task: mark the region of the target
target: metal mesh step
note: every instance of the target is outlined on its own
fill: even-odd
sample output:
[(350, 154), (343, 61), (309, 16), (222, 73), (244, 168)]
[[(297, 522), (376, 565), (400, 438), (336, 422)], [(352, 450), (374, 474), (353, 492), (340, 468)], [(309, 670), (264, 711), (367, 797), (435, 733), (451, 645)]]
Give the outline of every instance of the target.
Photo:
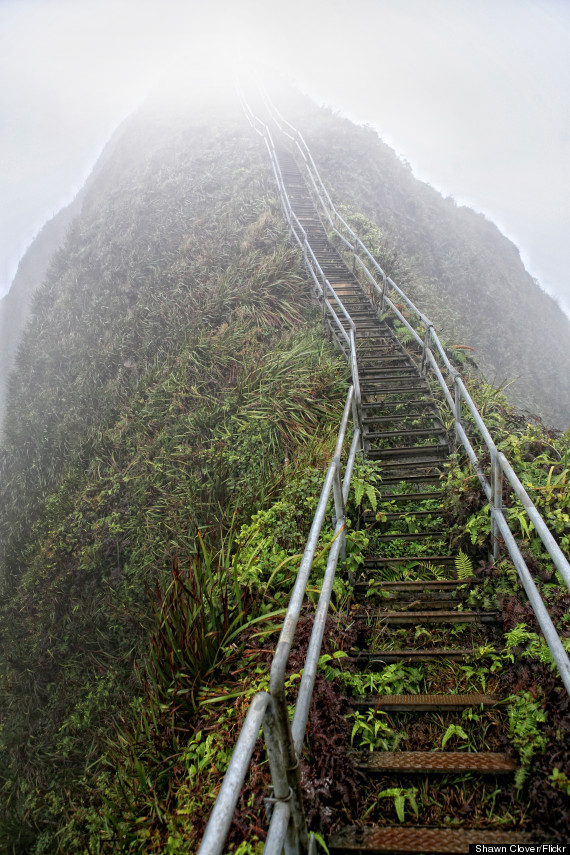
[(329, 838), (327, 843), (330, 853), (378, 853), (378, 855), (411, 855), (411, 853), (423, 853), (431, 855), (462, 855), (469, 852), (469, 845), (499, 845), (507, 847), (505, 851), (510, 851), (508, 847), (514, 844), (529, 844), (533, 841), (529, 834), (515, 830), (498, 830), (481, 828), (459, 829), (420, 827), (380, 827), (376, 826), (360, 827), (353, 826), (346, 828)]
[(388, 772), (411, 773), (435, 773), (439, 774), (472, 772), (480, 774), (510, 774), (518, 768), (515, 761), (500, 753), (488, 752), (405, 751), (393, 752), (385, 751), (365, 752), (356, 764), (357, 768), (370, 774), (378, 774)]
[(373, 695), (357, 699), (353, 703), (354, 709), (368, 709), (372, 707), (385, 711), (404, 712), (457, 711), (472, 707), (487, 707), (496, 705), (501, 699), (495, 695), (476, 694), (444, 694), (382, 695)]

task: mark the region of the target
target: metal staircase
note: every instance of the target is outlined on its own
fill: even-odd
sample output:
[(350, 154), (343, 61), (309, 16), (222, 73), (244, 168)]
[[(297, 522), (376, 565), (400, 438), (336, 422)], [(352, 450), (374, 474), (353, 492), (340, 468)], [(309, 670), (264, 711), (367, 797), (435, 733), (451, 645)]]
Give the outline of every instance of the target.
[[(440, 543), (446, 534), (440, 523), (423, 528), (421, 534), (402, 531), (399, 523), (410, 515), (411, 503), (415, 520), (434, 516), (428, 511), (421, 512), (422, 503), (439, 493), (432, 488), (440, 482), (441, 466), (449, 457), (449, 442), (428, 382), (420, 370), (421, 353), (417, 361), (403, 348), (388, 322), (382, 320), (355, 275), (331, 243), (294, 157), (284, 147), (275, 147), (283, 183), (294, 212), (323, 272), (353, 323), (360, 382), (363, 440), (367, 456), (381, 465), (383, 490), (378, 502), (395, 501), (399, 510), (390, 514), (376, 543), (421, 539)], [(382, 583), (382, 610), (367, 595), (375, 574), (387, 561), (381, 556), (367, 555), (365, 570), (354, 586), (362, 617), (385, 627), (496, 623), (496, 614), (456, 609), (463, 597), (457, 596), (460, 585), (455, 577), (433, 582), (421, 580), (421, 562), (416, 581)], [(487, 844), (528, 843), (528, 836), (511, 830), (499, 832), (487, 829), (411, 828), (355, 825), (327, 840), (330, 852), (468, 852), (469, 842)], [(425, 751), (366, 752), (356, 759), (356, 766), (369, 777), (390, 776), (390, 785), (397, 787), (401, 775), (501, 775), (514, 773), (517, 765), (504, 755), (491, 752), (461, 752), (435, 751), (428, 745)], [(479, 709), (496, 705), (498, 697), (480, 694), (458, 695), (414, 694), (368, 697), (353, 704), (355, 709), (371, 709), (419, 715), (435, 711), (460, 712), (469, 707)], [(356, 661), (364, 668), (378, 667), (382, 658), (364, 650)], [(345, 332), (352, 327), (337, 300), (330, 304)], [(433, 555), (429, 563), (453, 571), (450, 555)], [(449, 650), (435, 648), (422, 654), (423, 660), (448, 658)], [(343, 345), (335, 322), (328, 320), (330, 333)], [(398, 655), (404, 660), (415, 654), (401, 650)], [(405, 493), (392, 491), (404, 483), (408, 486)], [(390, 649), (393, 658), (399, 652)]]
[[(200, 855), (220, 854), (253, 748), (262, 722), (274, 784), (273, 807), (265, 853), (315, 851), (315, 841), (305, 827), (298, 766), (336, 564), (343, 551), (344, 512), (356, 450), (361, 445), (369, 459), (378, 462), (383, 477), (380, 500), (387, 511), (378, 518), (369, 512), (363, 520), (374, 533), (375, 550), (366, 556), (360, 575), (351, 580), (360, 615), (384, 637), (382, 649), (346, 650), (354, 666), (373, 672), (391, 663), (448, 662), (450, 669), (472, 655), (477, 639), (497, 632), (495, 611), (471, 609), (463, 604), (470, 584), (456, 579), (453, 556), (449, 554), (445, 526), (437, 511), (441, 470), (454, 443), (462, 442), (491, 505), (491, 535), (495, 557), (504, 542), (516, 566), (566, 686), (570, 692), (570, 664), (502, 513), (503, 480), (523, 502), (564, 581), (570, 582), (570, 568), (503, 455), (498, 452), (461, 379), (449, 361), (431, 324), (384, 272), (334, 209), (303, 138), (257, 90), (241, 100), (250, 124), (262, 136), (269, 154), (292, 238), (301, 248), (322, 313), (323, 325), (350, 363), (352, 379), (335, 455), (328, 472), (271, 671), (271, 691), (255, 697), (199, 851)], [(330, 853), (468, 853), (470, 844), (528, 844), (530, 835), (520, 830), (435, 827), (418, 817), (414, 826), (356, 823), (327, 840)], [(517, 767), (508, 756), (492, 751), (442, 751), (427, 743), (422, 751), (372, 752), (355, 756), (355, 763), (366, 776), (397, 788), (402, 776), (511, 776)], [(286, 664), (328, 496), (334, 494), (337, 536), (323, 584), (293, 722), (289, 729), (283, 685)], [(492, 694), (431, 693), (427, 687), (415, 694), (372, 695), (354, 699), (353, 709), (389, 712), (391, 716), (422, 716), (436, 711), (449, 718), (471, 707), (482, 716), (502, 700)], [(459, 627), (457, 639), (425, 648), (412, 639), (417, 627)], [(491, 463), (489, 477), (473, 450), (464, 424), (468, 413), (490, 451)], [(340, 482), (340, 454), (351, 409), (353, 418), (353, 439), (344, 479)], [(404, 544), (420, 539), (431, 546), (425, 555), (408, 555)], [(446, 435), (440, 407), (449, 406), (454, 418), (455, 436)], [(391, 631), (409, 629), (406, 645), (390, 644)], [(404, 347), (395, 332), (395, 322), (405, 325), (412, 343)], [(401, 297), (409, 310), (404, 315), (389, 294)], [(433, 379), (442, 391), (437, 401), (433, 393)], [(412, 517), (414, 532), (406, 528)]]

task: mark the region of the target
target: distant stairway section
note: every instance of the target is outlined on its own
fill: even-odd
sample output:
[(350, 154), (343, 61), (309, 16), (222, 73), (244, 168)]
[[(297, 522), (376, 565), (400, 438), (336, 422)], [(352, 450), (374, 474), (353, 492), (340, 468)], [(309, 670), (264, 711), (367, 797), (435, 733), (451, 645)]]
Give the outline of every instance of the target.
[(449, 451), (447, 437), (428, 383), (418, 366), (404, 349), (388, 324), (379, 319), (377, 307), (373, 305), (355, 275), (330, 241), (303, 177), (292, 154), (283, 147), (278, 145), (276, 152), (283, 183), (293, 210), (304, 232), (324, 277), (331, 287), (331, 297), (326, 299), (337, 320), (332, 319), (329, 313), (324, 315), (330, 332), (345, 353), (346, 347), (339, 325), (348, 335), (352, 327), (355, 333), (357, 366), (361, 396), (361, 418), (364, 447), (370, 459), (382, 461), (386, 483), (398, 482), (409, 473), (417, 483), (439, 481), (437, 466), (447, 458)]

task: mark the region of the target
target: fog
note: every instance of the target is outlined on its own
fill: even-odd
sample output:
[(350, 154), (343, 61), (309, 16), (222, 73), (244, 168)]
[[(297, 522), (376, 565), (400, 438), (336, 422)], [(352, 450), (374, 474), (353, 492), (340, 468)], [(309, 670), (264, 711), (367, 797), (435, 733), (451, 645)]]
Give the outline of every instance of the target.
[(175, 64), (190, 63), (195, 86), (207, 86), (217, 68), (218, 79), (231, 74), (240, 57), (270, 63), (291, 77), (308, 94), (359, 122), (369, 123), (410, 163), (416, 175), (457, 200), (485, 213), (519, 245), (527, 268), (570, 314), (570, 195), (570, 4), (563, 0), (288, 0), (287, 4), (260, 0), (200, 3), (171, 0), (0, 0), (0, 295), (7, 290), (19, 258), (41, 225), (76, 194), (111, 132)]

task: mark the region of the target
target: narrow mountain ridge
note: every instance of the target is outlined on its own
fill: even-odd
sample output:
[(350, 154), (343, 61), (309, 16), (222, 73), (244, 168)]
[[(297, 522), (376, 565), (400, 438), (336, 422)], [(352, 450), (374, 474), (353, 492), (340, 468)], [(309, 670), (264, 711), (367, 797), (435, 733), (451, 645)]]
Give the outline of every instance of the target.
[[(267, 667), (310, 526), (325, 469), (333, 451), (349, 378), (346, 364), (323, 331), (300, 255), (290, 244), (265, 148), (248, 126), (233, 93), (149, 102), (120, 128), (94, 174), (66, 238), (35, 295), (10, 382), (0, 472), (0, 850), (26, 855), (49, 853), (195, 852), (251, 696), (267, 685)], [(347, 699), (320, 673), (311, 720), (311, 747), (305, 763), (308, 812), (312, 827), (333, 835), (346, 819), (345, 798), (359, 802), (361, 788), (351, 760)], [(475, 383), (474, 396), (492, 420), (497, 442), (525, 468), (560, 543), (568, 549), (567, 438), (551, 438), (510, 410), (499, 391)], [(397, 490), (382, 508), (375, 495), (400, 476), (398, 459), (383, 465), (382, 482), (370, 461), (358, 460), (348, 515), (356, 524), (348, 528), (346, 574), (335, 582), (335, 615), (329, 618), (324, 655), (335, 659), (342, 643), (357, 645), (359, 627), (344, 630), (339, 618), (353, 605), (353, 584), (372, 538), (388, 553), (382, 527), (397, 511)], [(449, 467), (446, 505), (453, 508), (447, 560), (461, 548), (474, 564), (485, 553), (488, 522), (475, 478), (455, 459)], [(262, 809), (268, 768), (259, 749), (236, 816), (231, 845), (245, 855), (254, 855), (264, 837)], [(558, 788), (551, 800), (561, 817), (570, 767), (558, 742), (562, 718), (551, 717), (548, 733), (534, 740), (543, 783), (553, 774), (549, 757), (562, 755)], [(356, 206), (346, 214), (370, 236), (379, 257), (397, 281), (414, 282), (413, 265)], [(510, 626), (526, 621), (525, 643), (535, 651), (534, 626), (510, 565), (504, 562), (499, 589)], [(559, 705), (559, 687), (542, 659), (527, 680), (523, 668), (511, 669), (508, 689), (540, 692)], [(517, 532), (563, 619), (570, 608), (528, 529)], [(289, 690), (294, 694), (312, 621), (309, 603), (300, 620), (301, 638), (292, 658)], [(335, 530), (328, 519), (314, 564), (315, 582), (308, 601), (316, 599)], [(384, 441), (375, 396), (380, 380), (369, 374), (369, 431), (382, 458)], [(430, 561), (429, 543), (416, 554), (417, 519), (404, 513), (404, 554)], [(443, 420), (435, 409), (429, 416), (438, 438), (426, 451), (438, 463), (445, 441)], [(480, 598), (496, 596), (485, 586), (495, 569), (481, 570)], [(315, 121), (337, 126), (328, 113), (304, 105)], [(425, 430), (420, 413), (413, 433)]]

